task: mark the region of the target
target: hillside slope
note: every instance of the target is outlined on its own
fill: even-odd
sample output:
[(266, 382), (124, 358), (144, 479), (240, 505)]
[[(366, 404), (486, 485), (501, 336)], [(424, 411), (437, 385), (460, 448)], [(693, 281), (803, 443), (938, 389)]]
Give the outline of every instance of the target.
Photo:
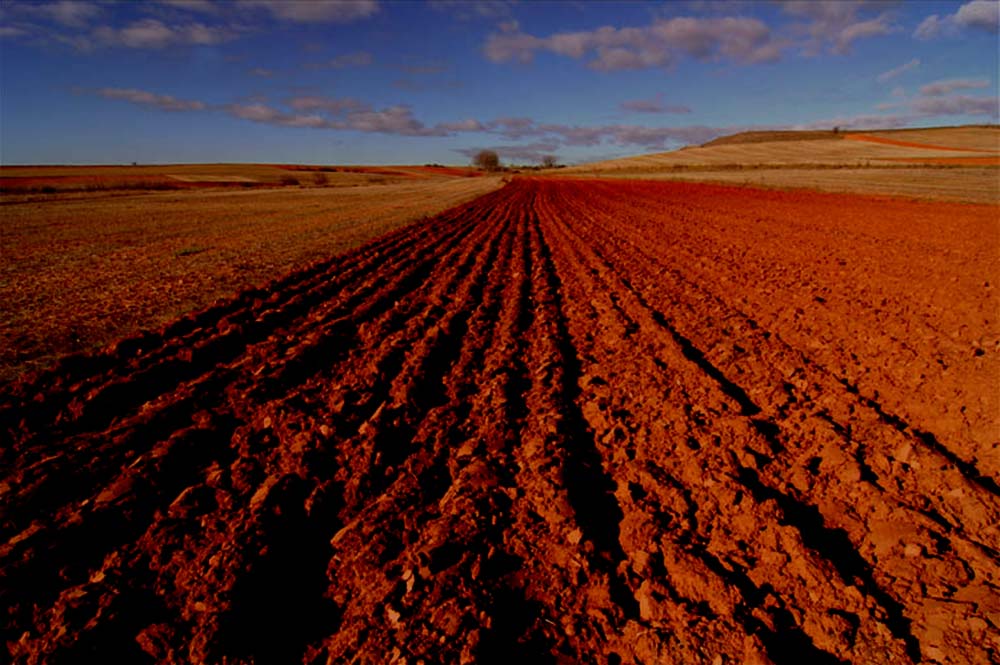
[(747, 132), (717, 139), (704, 145), (683, 148), (675, 151), (608, 160), (564, 169), (561, 173), (604, 177), (663, 178), (877, 193), (978, 202), (1000, 202), (1000, 126), (966, 126), (842, 133), (808, 131), (798, 132)]

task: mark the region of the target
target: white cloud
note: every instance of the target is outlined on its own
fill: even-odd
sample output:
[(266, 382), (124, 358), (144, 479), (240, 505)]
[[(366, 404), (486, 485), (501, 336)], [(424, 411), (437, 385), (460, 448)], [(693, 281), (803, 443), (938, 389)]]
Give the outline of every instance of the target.
[(101, 5), (91, 2), (78, 2), (70, 0), (60, 0), (59, 2), (43, 3), (13, 3), (8, 6), (13, 13), (36, 19), (51, 21), (63, 26), (73, 28), (83, 28), (102, 13)]
[(996, 119), (1000, 114), (1000, 101), (995, 96), (977, 97), (962, 95), (957, 95), (949, 97), (928, 97), (919, 99), (914, 102), (913, 106), (916, 111), (927, 116), (950, 115), (962, 115), (987, 116)]
[(210, 14), (215, 14), (219, 12), (220, 4), (209, 0), (159, 0), (161, 4), (189, 11)]
[(278, 20), (305, 23), (345, 23), (369, 17), (379, 11), (379, 3), (375, 0), (241, 0), (240, 5), (250, 8), (265, 10)]
[(889, 14), (884, 12), (870, 18), (863, 18), (862, 14), (881, 7), (884, 3), (873, 2), (866, 0), (786, 0), (780, 3), (785, 13), (802, 18), (805, 22), (792, 26), (793, 30), (806, 36), (805, 40), (802, 44), (803, 51), (808, 55), (817, 55), (825, 48), (834, 54), (844, 54), (849, 52), (854, 42), (863, 39), (889, 34), (898, 30), (892, 22)]
[(546, 133), (539, 128), (531, 118), (523, 117), (502, 117), (494, 120), (489, 123), (489, 128), (494, 131), (503, 135), (507, 138), (514, 140), (518, 140), (525, 137), (535, 136)]
[(955, 22), (964, 27), (974, 27), (997, 33), (1000, 25), (1000, 5), (994, 0), (975, 0), (961, 6), (955, 15)]
[(219, 44), (233, 39), (235, 35), (229, 30), (225, 28), (207, 26), (200, 23), (193, 23), (185, 25), (171, 26), (155, 19), (142, 19), (122, 28), (115, 28), (108, 26), (102, 26), (94, 30), (92, 34), (93, 39), (91, 43), (102, 46), (142, 49), (162, 49), (170, 46), (185, 45), (194, 45), (205, 46)]
[(432, 9), (450, 14), (458, 20), (467, 21), (477, 19), (484, 19), (493, 20), (510, 16), (514, 2), (510, 0), (429, 0), (427, 4)]
[(442, 123), (438, 125), (441, 129), (452, 132), (479, 132), (486, 131), (487, 127), (479, 121), (471, 118), (464, 120), (446, 123)]
[(288, 100), (288, 106), (298, 111), (322, 111), (330, 114), (337, 115), (352, 111), (370, 110), (370, 106), (354, 98), (330, 98), (315, 96), (301, 96)]
[(671, 114), (684, 114), (691, 113), (691, 109), (683, 105), (674, 105), (663, 103), (662, 94), (658, 94), (655, 98), (649, 99), (640, 99), (623, 101), (619, 106), (621, 110), (638, 113)]
[(918, 26), (913, 33), (913, 37), (919, 40), (930, 40), (951, 32), (955, 32), (955, 25), (953, 20), (943, 19), (938, 14), (933, 14), (926, 17)]
[(352, 98), (330, 98), (315, 96), (304, 96), (290, 99), (287, 106), (296, 112), (290, 113), (259, 103), (245, 105), (233, 104), (225, 108), (235, 117), (261, 123), (294, 127), (310, 127), (407, 136), (446, 136), (455, 131), (471, 131), (455, 124), (428, 126), (415, 117), (410, 107), (401, 104), (379, 110), (368, 104)]
[(740, 17), (702, 18), (679, 17), (670, 19), (658, 19), (648, 26), (619, 28), (608, 26), (589, 31), (557, 33), (542, 38), (522, 32), (516, 22), (502, 23), (500, 31), (489, 36), (483, 48), (485, 56), (493, 62), (530, 62), (540, 50), (576, 59), (591, 56), (587, 66), (600, 71), (610, 71), (668, 66), (680, 55), (706, 60), (728, 59), (740, 63), (770, 62), (779, 59), (784, 43), (774, 39), (767, 25), (757, 19)]
[(885, 83), (901, 75), (906, 72), (916, 68), (921, 64), (920, 58), (915, 58), (897, 67), (884, 72), (880, 74), (876, 77), (876, 80), (881, 83)]
[(958, 90), (980, 89), (989, 87), (989, 81), (985, 79), (952, 79), (936, 81), (921, 87), (920, 90), (921, 95), (928, 96), (942, 96)]
[(232, 116), (258, 123), (294, 127), (306, 127), (319, 128), (328, 126), (327, 121), (319, 115), (289, 114), (260, 103), (250, 104), (231, 104), (226, 107), (226, 111)]
[(200, 101), (188, 100), (181, 100), (169, 95), (163, 95), (132, 88), (125, 89), (121, 88), (103, 88), (96, 90), (97, 94), (108, 99), (122, 100), (143, 106), (152, 107), (167, 111), (198, 111), (207, 109), (207, 105)]
[(1000, 4), (995, 0), (973, 0), (961, 6), (954, 14), (942, 16), (933, 14), (925, 18), (918, 26), (913, 35), (916, 39), (923, 40), (957, 36), (962, 28), (973, 28), (980, 29), (996, 34), (1000, 25)]
[(497, 153), (500, 158), (509, 162), (541, 162), (545, 156), (553, 154), (560, 145), (555, 141), (544, 141), (518, 145), (504, 145), (456, 149), (455, 151), (471, 159), (482, 150), (491, 150)]

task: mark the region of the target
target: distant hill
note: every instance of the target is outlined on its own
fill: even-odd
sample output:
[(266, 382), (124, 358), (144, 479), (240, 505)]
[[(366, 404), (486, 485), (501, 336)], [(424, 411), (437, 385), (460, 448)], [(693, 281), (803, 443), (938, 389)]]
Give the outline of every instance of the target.
[(748, 131), (716, 138), (702, 145), (701, 147), (735, 144), (762, 143), (780, 141), (794, 141), (843, 138), (844, 133), (830, 130), (804, 131), (786, 130), (788, 131)]
[(1000, 161), (1000, 126), (959, 126), (948, 127), (852, 132), (814, 131), (751, 131), (718, 138), (703, 145), (683, 148), (675, 151), (634, 156), (570, 167), (565, 172), (682, 171), (702, 169), (734, 169), (791, 167), (856, 167), (907, 163), (920, 164), (972, 164), (989, 165)]
[(1000, 202), (1000, 125), (969, 125), (965, 126), (865, 131), (751, 131), (718, 138), (703, 145), (686, 147), (675, 151), (634, 156), (569, 167), (560, 171), (559, 175), (651, 179), (679, 179), (783, 187), (801, 187), (827, 190), (894, 194), (975, 202)]

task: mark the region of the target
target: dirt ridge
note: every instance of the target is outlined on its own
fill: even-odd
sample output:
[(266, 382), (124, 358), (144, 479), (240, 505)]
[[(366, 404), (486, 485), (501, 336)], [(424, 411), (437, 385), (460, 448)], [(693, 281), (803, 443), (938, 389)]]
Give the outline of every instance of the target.
[(719, 662), (728, 663), (990, 662), (1000, 656), (1000, 506), (993, 384), (998, 376), (997, 265), (981, 238), (996, 224), (991, 208), (673, 183), (516, 179), (505, 188), (95, 354), (73, 357), (0, 393), (0, 607), (0, 635), (15, 662), (340, 662), (354, 657), (373, 662)]

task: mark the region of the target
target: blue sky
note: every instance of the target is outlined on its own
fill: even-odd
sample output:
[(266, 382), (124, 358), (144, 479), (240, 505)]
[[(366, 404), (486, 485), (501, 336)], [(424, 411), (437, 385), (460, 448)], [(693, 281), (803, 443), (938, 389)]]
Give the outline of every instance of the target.
[(998, 119), (998, 1), (943, 2), (866, 0), (630, 2), (428, 1), (169, 0), (137, 2), (26, 2), (3, 0), (0, 4), (0, 164), (234, 162), (305, 163), (465, 163), (478, 148), (495, 148), (505, 162), (528, 163), (550, 154), (568, 163), (671, 149), (750, 128), (864, 128), (996, 123)]

